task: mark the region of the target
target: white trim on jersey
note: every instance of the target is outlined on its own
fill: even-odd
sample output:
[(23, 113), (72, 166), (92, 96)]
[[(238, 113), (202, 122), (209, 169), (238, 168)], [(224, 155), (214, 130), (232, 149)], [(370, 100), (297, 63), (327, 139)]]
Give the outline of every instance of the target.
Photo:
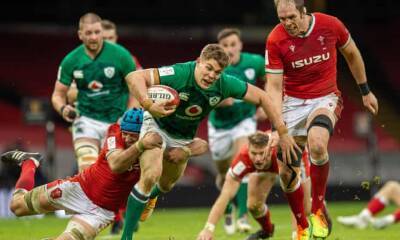
[(307, 31), (303, 36), (299, 36), (303, 38), (304, 38), (309, 36), (313, 30), (313, 29), (315, 25), (316, 20), (314, 15), (312, 13), (311, 15), (312, 19), (311, 20), (311, 25)]
[(350, 45), (350, 43), (352, 39), (350, 33), (348, 39), (341, 47), (340, 45), (339, 49), (344, 49), (349, 43)]
[(282, 69), (274, 69), (266, 68), (265, 71), (267, 73), (277, 74), (281, 74), (285, 71)]

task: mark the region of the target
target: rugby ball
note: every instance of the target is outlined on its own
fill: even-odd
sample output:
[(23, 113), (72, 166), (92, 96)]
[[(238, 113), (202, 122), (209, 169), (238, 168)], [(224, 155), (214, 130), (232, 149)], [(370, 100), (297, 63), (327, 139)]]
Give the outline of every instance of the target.
[(171, 104), (167, 104), (167, 106), (173, 106), (177, 107), (179, 105), (180, 101), (179, 95), (177, 91), (174, 89), (168, 86), (162, 85), (154, 85), (150, 87), (149, 86), (147, 93), (148, 93), (148, 97), (154, 101), (152, 102), (157, 102), (167, 100), (172, 100)]

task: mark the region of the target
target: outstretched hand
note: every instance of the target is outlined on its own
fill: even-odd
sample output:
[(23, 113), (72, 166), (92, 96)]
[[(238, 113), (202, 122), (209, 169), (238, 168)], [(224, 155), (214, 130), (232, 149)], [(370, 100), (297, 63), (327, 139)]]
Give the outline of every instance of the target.
[(377, 115), (378, 111), (378, 102), (375, 96), (371, 91), (370, 93), (364, 96), (362, 96), (363, 104), (373, 115)]

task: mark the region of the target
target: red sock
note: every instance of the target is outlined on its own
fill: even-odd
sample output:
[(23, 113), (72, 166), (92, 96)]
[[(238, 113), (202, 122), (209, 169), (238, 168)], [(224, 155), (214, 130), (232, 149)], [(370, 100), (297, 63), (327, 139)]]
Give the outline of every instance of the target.
[(315, 214), (318, 210), (323, 208), (323, 203), (325, 198), (326, 186), (327, 181), (329, 173), (329, 162), (328, 162), (323, 165), (317, 166), (319, 165), (311, 164), (310, 169), (311, 176), (312, 192), (312, 210), (311, 212)]
[(400, 209), (398, 209), (393, 213), (395, 214), (393, 214), (395, 218), (395, 222), (399, 222), (400, 220)]
[(33, 160), (27, 160), (22, 163), (20, 176), (15, 186), (16, 189), (24, 189), (28, 191), (32, 189), (33, 189), (35, 182), (34, 175), (35, 177), (36, 166)]
[(118, 211), (115, 215), (114, 220), (115, 222), (122, 221), (123, 219), (124, 214), (126, 210), (126, 207), (120, 207)]
[(368, 204), (367, 208), (371, 213), (373, 215), (377, 214), (379, 212), (385, 208), (385, 204), (378, 198), (374, 197), (375, 198), (372, 198)]
[(302, 186), (300, 186), (293, 192), (285, 192), (285, 194), (287, 198), (292, 211), (296, 219), (297, 223), (297, 225), (299, 225), (304, 229), (308, 227), (308, 223), (305, 215), (304, 208), (304, 203), (303, 198), (304, 200), (304, 194)]
[(270, 217), (270, 212), (267, 208), (267, 211), (265, 215), (258, 218), (255, 218), (255, 220), (259, 223), (263, 230), (269, 233), (272, 231), (272, 225)]

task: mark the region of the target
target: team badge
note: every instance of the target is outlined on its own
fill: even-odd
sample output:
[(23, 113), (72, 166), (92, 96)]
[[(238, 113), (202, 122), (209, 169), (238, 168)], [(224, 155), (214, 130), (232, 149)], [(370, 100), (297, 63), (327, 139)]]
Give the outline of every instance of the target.
[(88, 88), (95, 92), (99, 92), (103, 87), (103, 84), (100, 82), (96, 80), (91, 81), (88, 85)]
[(183, 92), (179, 93), (179, 96), (180, 100), (184, 101), (188, 101), (189, 99), (189, 95), (191, 94), (188, 93)]
[(220, 102), (221, 98), (220, 96), (214, 96), (210, 98), (209, 101), (210, 106), (215, 106)]
[(196, 116), (200, 115), (202, 112), (202, 108), (198, 105), (194, 105), (187, 107), (185, 110), (186, 115), (193, 117)]
[(255, 75), (255, 70), (253, 68), (249, 68), (244, 71), (246, 77), (250, 80), (254, 79)]
[(81, 70), (75, 70), (74, 72), (73, 70), (73, 75), (75, 79), (83, 79), (84, 78), (83, 71)]
[(295, 50), (295, 45), (290, 45), (289, 48), (293, 53)]
[(326, 43), (324, 41), (325, 39), (326, 38), (320, 35), (317, 39), (319, 42), (320, 40), (321, 45), (324, 45)]
[(115, 68), (113, 67), (107, 67), (105, 68), (104, 69), (104, 73), (107, 78), (112, 78), (114, 76), (115, 72)]

